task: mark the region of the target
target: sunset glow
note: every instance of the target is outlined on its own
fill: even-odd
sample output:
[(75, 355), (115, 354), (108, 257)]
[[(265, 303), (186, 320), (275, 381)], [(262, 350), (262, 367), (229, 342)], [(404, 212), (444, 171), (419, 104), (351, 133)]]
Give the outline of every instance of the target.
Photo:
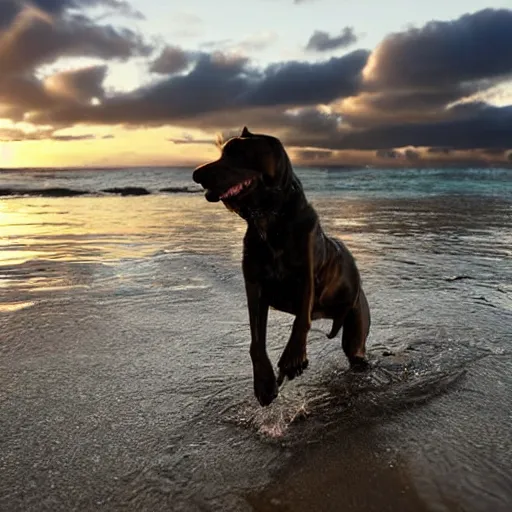
[[(512, 87), (509, 79), (512, 15), (507, 1), (494, 2), (492, 6), (479, 0), (446, 4), (436, 0), (411, 11), (404, 0), (393, 0), (384, 7), (376, 1), (357, 6), (331, 1), (274, 2), (270, 19), (260, 5), (243, 5), (230, 1), (216, 12), (205, 0), (195, 0), (179, 11), (154, 0), (106, 1), (21, 2), (6, 0), (0, 6), (0, 136), (0, 166), (5, 167), (195, 165), (214, 155), (216, 133), (236, 133), (246, 124), (254, 131), (271, 133), (281, 138), (298, 164), (381, 163), (384, 155), (403, 154), (403, 148), (415, 149), (418, 165), (436, 161), (441, 164), (468, 158), (475, 162), (510, 163), (510, 127), (512, 123)], [(489, 140), (489, 125), (501, 127)], [(286, 28), (279, 21), (281, 15), (287, 19)], [(466, 139), (456, 136), (461, 133), (471, 133)], [(393, 166), (408, 159), (394, 159)], [(435, 148), (445, 147), (441, 157)]]

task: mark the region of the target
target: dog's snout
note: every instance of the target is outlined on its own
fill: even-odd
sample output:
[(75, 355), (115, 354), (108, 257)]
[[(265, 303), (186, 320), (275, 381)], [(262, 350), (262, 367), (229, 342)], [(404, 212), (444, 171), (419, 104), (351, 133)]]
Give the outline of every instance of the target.
[(200, 169), (197, 169), (193, 172), (192, 177), (192, 178), (195, 183), (199, 183), (201, 182), (200, 175)]
[(199, 166), (194, 170), (192, 176), (193, 181), (202, 185), (204, 185), (205, 180), (209, 181), (208, 176), (211, 175), (211, 172), (214, 167), (215, 162), (211, 163), (207, 163)]

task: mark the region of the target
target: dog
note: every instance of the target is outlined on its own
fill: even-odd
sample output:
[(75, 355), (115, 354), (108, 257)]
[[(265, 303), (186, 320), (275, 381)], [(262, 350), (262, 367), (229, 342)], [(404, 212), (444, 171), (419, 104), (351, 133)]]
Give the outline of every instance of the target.
[[(343, 327), (342, 347), (353, 371), (363, 371), (369, 367), (365, 347), (370, 328), (370, 312), (368, 302), (362, 287), (360, 275), (353, 256), (342, 242), (325, 234), (314, 209), (307, 200), (300, 181), (294, 172), (288, 156), (280, 140), (270, 135), (254, 134), (244, 127), (240, 136), (234, 137), (221, 146), (221, 158), (195, 168), (192, 178), (205, 189), (205, 197), (210, 202), (220, 202), (247, 222), (247, 229), (243, 242), (242, 267), (249, 314), (251, 339), (250, 352), (253, 369), (255, 395), (261, 406), (267, 406), (273, 402), (285, 377), (291, 380), (301, 375), (308, 365), (307, 352), (307, 336), (313, 320), (324, 318), (333, 320), (332, 328), (327, 337), (333, 339)], [(269, 307), (295, 316), (289, 340), (279, 360), (277, 380), (266, 350), (266, 332)]]

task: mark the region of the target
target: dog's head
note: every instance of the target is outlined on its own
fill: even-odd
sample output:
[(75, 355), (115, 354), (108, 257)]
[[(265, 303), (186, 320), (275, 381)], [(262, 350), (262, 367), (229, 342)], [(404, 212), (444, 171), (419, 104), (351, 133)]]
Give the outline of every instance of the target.
[(222, 146), (220, 158), (197, 168), (193, 174), (193, 180), (201, 185), (206, 191), (205, 198), (211, 202), (222, 201), (228, 208), (241, 214), (245, 207), (262, 210), (269, 205), (269, 201), (278, 194), (283, 195), (292, 177), (291, 166), (287, 155), (281, 143), (277, 138), (266, 135), (252, 134), (245, 126), (240, 136), (231, 138)]

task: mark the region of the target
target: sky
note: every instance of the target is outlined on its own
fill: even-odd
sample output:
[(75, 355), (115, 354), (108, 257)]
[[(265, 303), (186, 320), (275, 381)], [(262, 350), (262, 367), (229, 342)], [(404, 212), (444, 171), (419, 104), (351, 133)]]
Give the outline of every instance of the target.
[(294, 163), (302, 165), (512, 165), (512, 7), (509, 1), (387, 0), (255, 0), (251, 2), (198, 0), (177, 3), (153, 0), (0, 0), (0, 167), (102, 167), (170, 165), (195, 165), (217, 157), (216, 134), (226, 137), (239, 134), (245, 124), (252, 132), (272, 134), (282, 140)]

